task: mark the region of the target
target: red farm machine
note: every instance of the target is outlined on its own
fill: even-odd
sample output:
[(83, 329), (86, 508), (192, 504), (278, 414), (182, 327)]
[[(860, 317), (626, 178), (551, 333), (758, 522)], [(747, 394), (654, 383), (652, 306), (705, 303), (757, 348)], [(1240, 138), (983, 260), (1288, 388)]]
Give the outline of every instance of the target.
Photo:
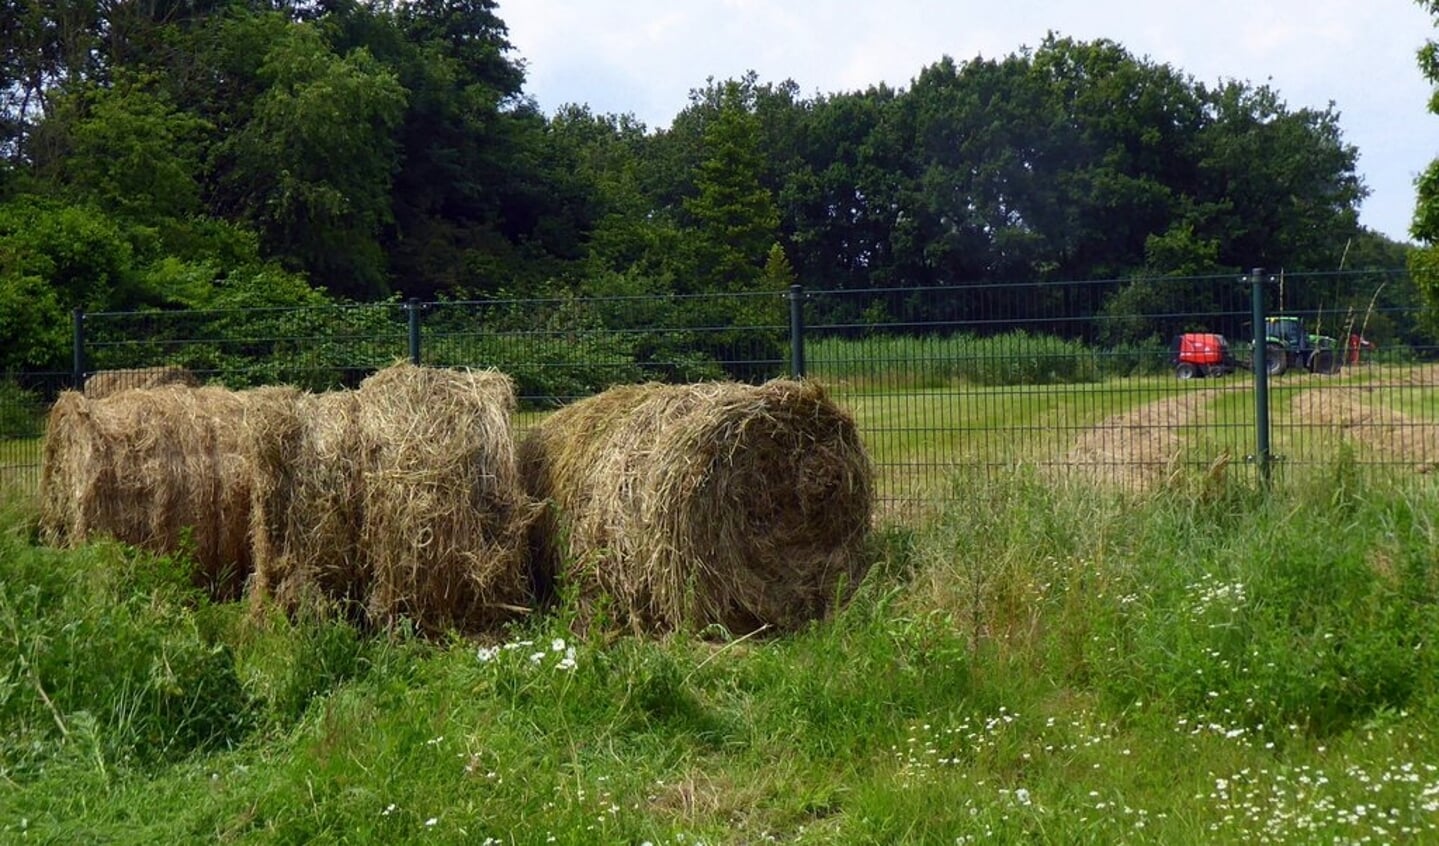
[(1222, 376), (1234, 371), (1241, 363), (1231, 355), (1227, 340), (1223, 335), (1215, 333), (1186, 333), (1174, 337), (1172, 361), (1175, 367), (1176, 376), (1181, 379)]
[[(1333, 338), (1308, 332), (1300, 317), (1268, 317), (1265, 321), (1265, 369), (1270, 376), (1279, 376), (1290, 370), (1299, 370), (1330, 375), (1338, 373), (1343, 366), (1343, 354)], [(1214, 333), (1186, 333), (1174, 337), (1171, 360), (1179, 379), (1222, 376), (1240, 368), (1252, 369), (1252, 358), (1248, 355), (1233, 356), (1225, 336)]]

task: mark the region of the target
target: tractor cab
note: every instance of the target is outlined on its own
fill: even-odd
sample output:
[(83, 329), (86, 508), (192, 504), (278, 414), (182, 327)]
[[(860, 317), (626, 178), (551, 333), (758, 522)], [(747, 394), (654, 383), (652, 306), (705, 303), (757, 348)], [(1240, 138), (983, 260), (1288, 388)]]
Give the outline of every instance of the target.
[(1334, 339), (1326, 336), (1310, 334), (1301, 318), (1292, 316), (1267, 317), (1265, 321), (1266, 343), (1266, 370), (1271, 375), (1280, 375), (1291, 369), (1302, 369), (1314, 373), (1333, 374), (1339, 372), (1342, 362)]
[(1296, 317), (1268, 317), (1266, 321), (1266, 335), (1269, 340), (1281, 342), (1287, 349), (1297, 352), (1306, 351), (1310, 346), (1310, 339), (1301, 320)]

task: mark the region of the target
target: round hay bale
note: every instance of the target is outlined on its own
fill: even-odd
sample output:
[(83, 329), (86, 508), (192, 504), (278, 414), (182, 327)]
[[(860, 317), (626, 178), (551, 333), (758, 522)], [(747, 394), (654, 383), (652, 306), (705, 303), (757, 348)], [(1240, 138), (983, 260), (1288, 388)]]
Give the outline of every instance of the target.
[(367, 377), (358, 390), (358, 442), (365, 455), (362, 501), (363, 515), (358, 542), (367, 563), (367, 610), (373, 622), (389, 625), (402, 617), (412, 620), (422, 632), (439, 633), (451, 628), (469, 631), (492, 629), (531, 609), (533, 598), (527, 563), (527, 532), (540, 510), (525, 494), (519, 479), (511, 420), (516, 404), (513, 384), (508, 376), (494, 371), (457, 371), (400, 364)]
[(173, 385), (156, 388), (127, 390), (94, 401), (72, 391), (61, 394), (48, 420), (41, 481), (42, 535), (53, 544), (76, 545), (101, 534), (162, 554), (188, 550), (198, 566), (193, 579), (218, 599), (235, 598), (253, 566), (249, 536), (252, 463), (247, 425), (257, 410), (271, 403), (292, 401), (293, 390), (275, 388), (236, 392), (221, 388), (191, 388)]
[(321, 394), (295, 394), (293, 402), (272, 404), (257, 415), (249, 429), (254, 459), (251, 536), (255, 562), (251, 591), (258, 605), (272, 600), (291, 613), (338, 603), (346, 611), (362, 608), (367, 586), (358, 544), (363, 515), (364, 453), (359, 444), (358, 404), (355, 392), (339, 391)]
[(520, 445), (521, 467), (532, 495), (550, 500), (555, 509), (542, 562), (563, 589), (574, 589), (587, 615), (603, 602), (620, 623), (639, 631), (701, 630), (716, 623), (737, 634), (764, 628), (791, 629), (824, 615), (844, 590), (857, 584), (868, 565), (862, 550), (873, 508), (873, 470), (854, 423), (815, 383), (775, 380), (758, 387), (727, 382), (680, 386), (654, 384), (619, 387), (561, 409), (534, 428)]
[(98, 399), (110, 396), (122, 390), (152, 388), (170, 385), (179, 385), (189, 387), (199, 387), (199, 381), (191, 371), (179, 366), (167, 365), (155, 367), (101, 371), (91, 375), (84, 382), (84, 396), (90, 399)]

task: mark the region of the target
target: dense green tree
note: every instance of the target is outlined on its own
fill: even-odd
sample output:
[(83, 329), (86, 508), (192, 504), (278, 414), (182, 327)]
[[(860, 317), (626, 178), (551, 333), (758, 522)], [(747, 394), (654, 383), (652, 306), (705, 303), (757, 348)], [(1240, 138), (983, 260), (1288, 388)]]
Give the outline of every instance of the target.
[(290, 27), (266, 54), (258, 74), (267, 86), (254, 103), (252, 118), (223, 146), (232, 166), (224, 181), (239, 202), (244, 218), (260, 231), (265, 248), (328, 289), (351, 296), (374, 296), (388, 291), (384, 254), (378, 242), (382, 227), (392, 222), (391, 183), (399, 162), (393, 131), (402, 119), (406, 95), (393, 74), (362, 47), (342, 56), (332, 51), (315, 28), (302, 24)]
[(681, 283), (680, 291), (690, 293), (702, 291), (735, 292), (758, 288), (766, 253), (778, 235), (779, 215), (769, 191), (760, 181), (763, 163), (758, 142), (759, 125), (739, 83), (726, 85), (719, 108), (703, 131), (704, 154), (695, 171), (695, 194), (685, 199), (684, 206), (691, 244), (693, 264)]
[[(1182, 315), (1211, 308), (1212, 290), (1175, 280), (1225, 277), (1254, 265), (1308, 278), (1285, 293), (1294, 308), (1357, 309), (1359, 300), (1399, 303), (1407, 294), (1396, 281), (1353, 289), (1310, 273), (1391, 261), (1398, 247), (1359, 228), (1354, 209), (1364, 192), (1333, 108), (1292, 110), (1271, 89), (1234, 81), (1210, 88), (1109, 41), (1047, 37), (1036, 47), (994, 59), (941, 60), (920, 69), (910, 86), (802, 96), (793, 82), (709, 79), (665, 130), (571, 105), (546, 118), (529, 99), (496, 0), (150, 0), (134, 3), (16, 1), (0, 6), (0, 219), (33, 221), (33, 235), (8, 230), (0, 270), (10, 302), (24, 293), (37, 316), (7, 323), (53, 326), (68, 307), (191, 306), (307, 299), (315, 286), (361, 300), (393, 295), (499, 299), (544, 294), (583, 312), (573, 295), (732, 294), (725, 308), (678, 296), (637, 308), (631, 298), (583, 318), (634, 330), (631, 354), (645, 366), (698, 349), (714, 359), (763, 363), (739, 375), (760, 375), (777, 354), (769, 330), (783, 321), (781, 289), (791, 280), (846, 293), (811, 301), (820, 321), (984, 320), (997, 329), (1051, 316), (1113, 318), (1117, 338), (1140, 338), (1155, 327), (1118, 318), (1152, 312)], [(70, 235), (96, 251), (88, 282), (58, 245)], [(54, 341), (43, 333), (23, 345), (30, 360)], [(1415, 237), (1435, 229), (1421, 207)], [(672, 335), (646, 331), (658, 323), (681, 327)], [(915, 297), (914, 285), (944, 290)]]
[(905, 134), (894, 129), (898, 122), (897, 91), (882, 86), (863, 92), (822, 97), (809, 107), (798, 139), (800, 162), (778, 193), (791, 239), (797, 276), (809, 288), (852, 289), (895, 284), (891, 232), (911, 218), (901, 218), (897, 190), (906, 181)]
[(202, 167), (197, 145), (207, 126), (202, 120), (176, 110), (165, 98), (134, 82), (111, 86), (85, 84), (55, 97), (49, 112), (35, 133), (43, 140), (31, 151), (35, 173), (74, 200), (88, 200), (120, 218), (145, 223), (188, 217), (200, 211), (199, 180)]
[(1343, 142), (1337, 114), (1331, 109), (1289, 111), (1272, 89), (1229, 82), (1208, 95), (1209, 120), (1201, 133), (1201, 190), (1197, 198), (1212, 203), (1213, 212), (1204, 223), (1205, 230), (1220, 237), (1222, 260), (1239, 267), (1253, 266), (1299, 270), (1331, 270), (1337, 268), (1345, 243), (1358, 233), (1357, 204), (1367, 193), (1355, 172), (1357, 149)]
[[(1423, 246), (1410, 252), (1409, 267), (1428, 307), (1429, 324), (1439, 330), (1439, 158), (1435, 158), (1418, 178), (1416, 206), (1410, 233)], [(1439, 115), (1439, 42), (1428, 38), (1418, 52), (1418, 64), (1425, 77), (1434, 87), (1428, 106), (1430, 113)], [(1439, 21), (1439, 0), (1416, 0), (1424, 8)]]
[[(583, 105), (571, 105), (559, 110), (548, 122), (546, 141), (557, 159), (566, 163), (584, 205), (582, 209), (570, 208), (585, 219), (585, 275), (591, 280), (616, 280), (615, 272), (629, 279), (648, 278), (650, 290), (667, 291), (672, 289), (671, 269), (667, 257), (679, 239), (678, 230), (667, 215), (656, 214), (657, 202), (644, 188), (645, 156), (651, 144), (645, 126), (629, 116), (596, 115)], [(630, 285), (624, 285), (626, 293), (635, 293)], [(608, 290), (608, 284), (601, 284), (598, 290)]]

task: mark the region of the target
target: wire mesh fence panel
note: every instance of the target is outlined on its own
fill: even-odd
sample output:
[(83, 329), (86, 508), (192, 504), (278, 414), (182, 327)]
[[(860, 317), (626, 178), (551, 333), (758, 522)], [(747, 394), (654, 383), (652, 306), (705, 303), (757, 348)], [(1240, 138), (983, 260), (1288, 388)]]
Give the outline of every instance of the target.
[[(1417, 327), (1415, 308), (1375, 306), (1394, 274), (1355, 274), (1288, 279), (1267, 275), (1229, 276), (970, 286), (948, 288), (817, 292), (810, 295), (806, 355), (811, 375), (831, 385), (833, 394), (857, 415), (880, 472), (880, 496), (886, 508), (908, 513), (963, 493), (952, 488), (975, 473), (992, 474), (1021, 464), (1057, 482), (1086, 482), (1142, 492), (1171, 482), (1187, 473), (1217, 475), (1259, 457), (1257, 383), (1269, 382), (1270, 452), (1284, 466), (1325, 463), (1345, 444), (1367, 452), (1359, 461), (1426, 467), (1435, 459), (1433, 370), (1413, 365), (1436, 355)], [(1262, 331), (1256, 337), (1253, 284), (1260, 284)]]
[[(1266, 323), (1272, 369), (1283, 369), (1272, 382), (1270, 406), (1274, 448), (1280, 470), (1331, 466), (1341, 454), (1348, 461), (1398, 474), (1430, 473), (1439, 463), (1439, 348), (1423, 328), (1413, 283), (1402, 273), (1369, 273), (1353, 274), (1312, 274), (1270, 278), (1270, 289), (1276, 305)], [(1296, 301), (1306, 304), (1298, 308), (1286, 306)]]
[(126, 386), (144, 385), (154, 368), (167, 366), (184, 370), (203, 383), (217, 383), (239, 388), (282, 383), (317, 390), (354, 385), (367, 374), (408, 355), (408, 323), (405, 305), (396, 303), (366, 305), (169, 312), (97, 313), (85, 315), (83, 330), (83, 367), (87, 384), (96, 377)]
[(735, 379), (755, 383), (801, 369), (853, 414), (876, 464), (882, 514), (907, 516), (963, 494), (968, 481), (1021, 467), (1056, 483), (1096, 484), (1142, 493), (1180, 480), (1259, 471), (1263, 477), (1332, 466), (1337, 458), (1386, 472), (1427, 473), (1439, 463), (1439, 352), (1423, 324), (1416, 286), (1402, 271), (1301, 275), (1270, 274), (696, 296), (579, 297), (212, 311), (85, 314), (77, 332), (76, 373), (17, 374), (0, 380), (0, 473), (31, 480), (37, 474), (44, 409), (80, 376), (91, 394), (168, 381), (248, 386), (286, 383), (315, 391), (354, 386), (375, 370), (408, 358), (428, 365), (499, 369), (515, 379), (523, 428), (550, 410), (617, 384)]
[(529, 412), (552, 408), (601, 391), (613, 385), (648, 381), (691, 382), (728, 378), (756, 382), (782, 374), (788, 350), (784, 299), (777, 294), (662, 297), (574, 298), (429, 304), (424, 315), (423, 363), (444, 366), (492, 367), (507, 373), (515, 380), (521, 408)]
[(32, 372), (0, 376), (0, 499), (11, 490), (30, 491), (37, 487), (41, 458), (42, 442), (49, 399), (70, 385), (71, 374), (54, 372)]

